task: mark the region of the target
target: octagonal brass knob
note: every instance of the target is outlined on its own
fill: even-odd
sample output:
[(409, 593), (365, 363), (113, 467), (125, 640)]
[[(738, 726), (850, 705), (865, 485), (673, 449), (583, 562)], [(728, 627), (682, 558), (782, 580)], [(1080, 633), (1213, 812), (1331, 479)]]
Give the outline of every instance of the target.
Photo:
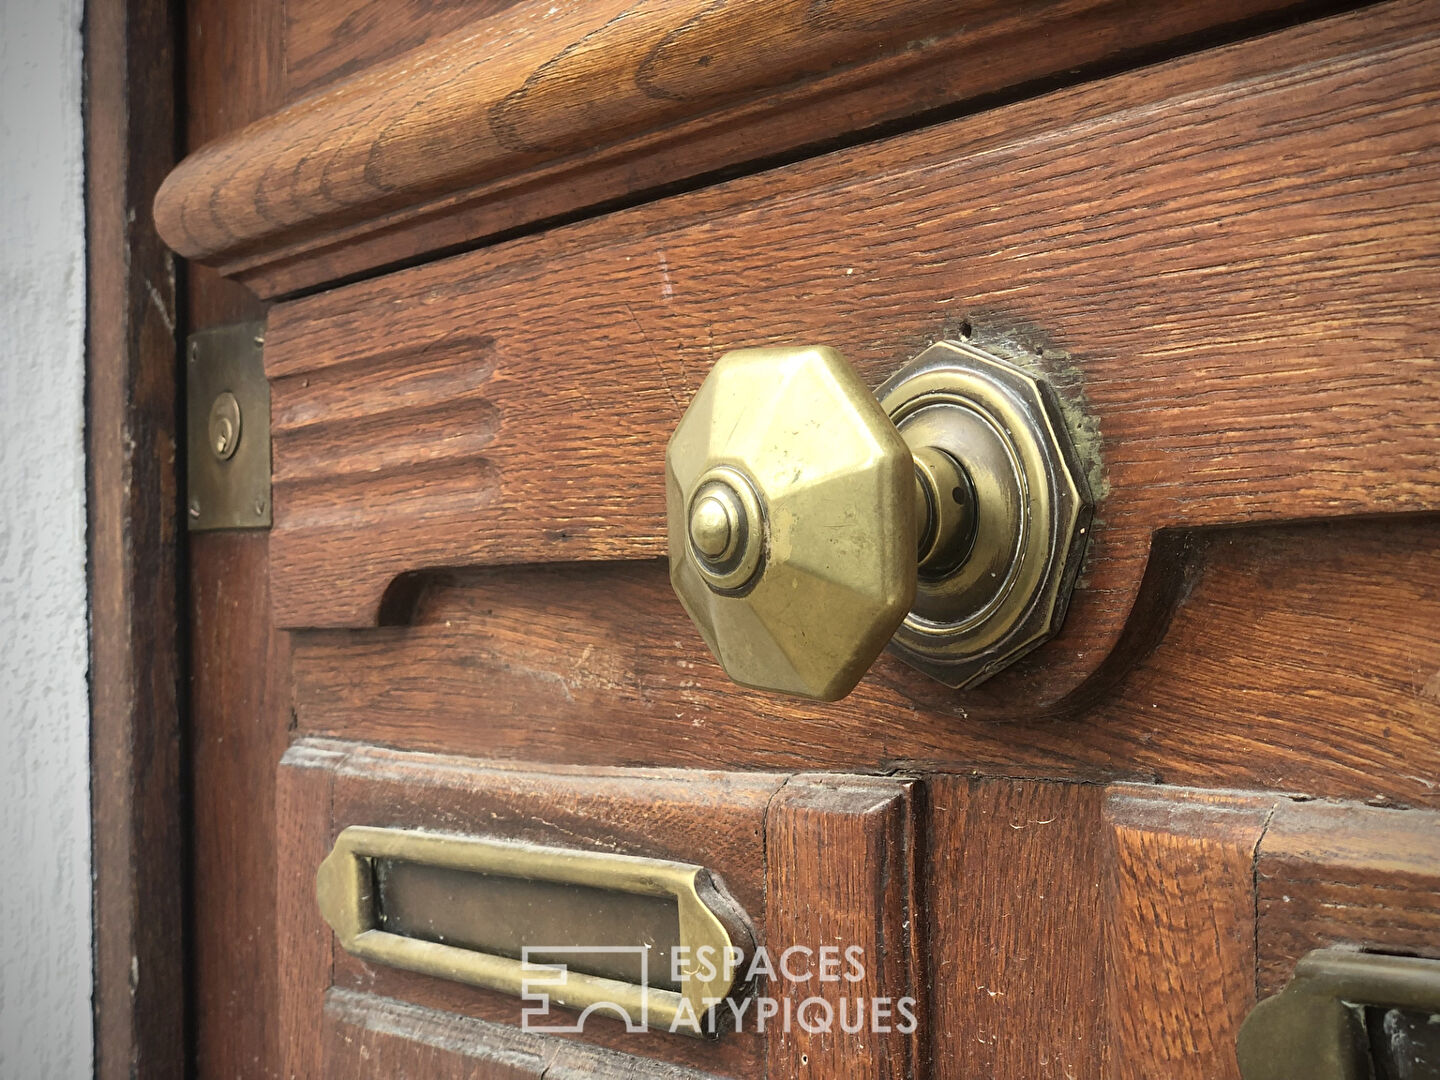
[(1082, 471), (1052, 391), (1034, 375), (965, 343), (943, 342), (926, 350), (873, 395), (836, 350), (825, 348), (739, 350), (723, 356), (705, 379), (666, 450), (670, 577), (679, 598), (727, 674), (742, 685), (834, 701), (848, 693), (888, 643), (908, 662), (952, 686), (973, 686), (1056, 631), (1083, 552), (1090, 503)]

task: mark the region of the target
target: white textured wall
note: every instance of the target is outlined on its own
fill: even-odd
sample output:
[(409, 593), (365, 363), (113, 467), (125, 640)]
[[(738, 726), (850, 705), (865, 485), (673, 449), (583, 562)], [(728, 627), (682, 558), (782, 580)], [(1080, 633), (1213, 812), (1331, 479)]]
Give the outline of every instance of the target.
[(81, 81), (81, 0), (0, 0), (0, 1079), (23, 1080), (90, 1076), (92, 1068), (90, 856), (83, 421), (84, 276)]

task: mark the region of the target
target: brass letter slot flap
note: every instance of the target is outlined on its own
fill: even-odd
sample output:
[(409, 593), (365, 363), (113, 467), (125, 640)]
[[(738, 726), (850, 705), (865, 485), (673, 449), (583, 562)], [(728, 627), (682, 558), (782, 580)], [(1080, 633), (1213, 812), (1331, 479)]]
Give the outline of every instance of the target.
[(354, 826), (344, 829), (316, 874), (319, 908), (346, 951), (370, 961), (520, 996), (543, 1011), (549, 1004), (615, 1016), (632, 1028), (645, 1026), (694, 1035), (714, 1034), (714, 1006), (729, 995), (753, 943), (744, 917), (717, 877), (699, 865), (409, 830)]
[(1298, 961), (1292, 981), (1279, 993), (1256, 1004), (1237, 1034), (1237, 1057), (1245, 1080), (1440, 1080), (1440, 960), (1333, 949), (1314, 950)]

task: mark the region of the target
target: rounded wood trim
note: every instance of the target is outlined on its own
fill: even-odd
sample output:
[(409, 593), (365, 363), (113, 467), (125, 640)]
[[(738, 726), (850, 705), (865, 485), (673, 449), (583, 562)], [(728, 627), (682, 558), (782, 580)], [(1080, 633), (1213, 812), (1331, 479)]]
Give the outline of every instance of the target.
[(153, 211), (161, 236), (181, 255), (218, 266), (265, 296), (280, 295), (731, 167), (823, 145), (846, 134), (995, 91), (1114, 54), (1276, 8), (1285, 0), (1182, 0), (1140, 23), (1100, 0), (1059, 0), (1023, 8), (993, 0), (957, 6), (947, 0), (915, 0), (902, 6), (877, 0), (772, 0), (716, 4), (711, 0), (592, 0), (583, 4), (527, 0), (300, 100), (191, 154), (166, 178)]
[(233, 258), (249, 250), (415, 206), (494, 178), (661, 127), (750, 95), (875, 57), (958, 20), (947, 0), (923, 0), (891, 13), (871, 0), (844, 0), (819, 6), (806, 2), (714, 4), (709, 0), (618, 0), (560, 5), (543, 0), (522, 4), (310, 97), (192, 154), (168, 178), (156, 199), (155, 216), (163, 237), (181, 254), (195, 259)]

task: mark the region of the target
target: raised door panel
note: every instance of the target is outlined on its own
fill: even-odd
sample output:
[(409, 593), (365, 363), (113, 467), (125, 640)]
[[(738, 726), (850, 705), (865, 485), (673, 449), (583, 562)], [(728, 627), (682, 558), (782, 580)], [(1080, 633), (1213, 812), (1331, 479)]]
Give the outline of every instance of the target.
[[(290, 1076), (378, 1075), (386, 1062), (429, 1075), (532, 1076), (549, 1068), (601, 1075), (828, 1077), (1039, 1080), (1082, 1077), (1239, 1079), (1236, 1034), (1256, 1001), (1283, 988), (1301, 955), (1323, 946), (1436, 957), (1436, 884), (1440, 879), (1440, 819), (1432, 812), (1302, 800), (1272, 793), (947, 776), (917, 781), (869, 776), (500, 769), (471, 760), (304, 739), (286, 754), (280, 777), (280, 951), (285, 963), (281, 1039)], [(528, 1031), (517, 999), (351, 957), (338, 947), (315, 904), (315, 871), (342, 827), (360, 823), (521, 840), (571, 848), (694, 860), (719, 871), (775, 965), (737, 1000), (738, 1029), (709, 1042), (662, 1033), (636, 1034), (601, 1014), (588, 1018), (581, 1033), (559, 1036)], [(819, 981), (813, 958), (823, 944), (860, 950), (859, 980)]]
[(1152, 582), (1166, 606), (1144, 612), (1145, 631), (1163, 636), (1108, 695), (1068, 720), (995, 707), (935, 685), (886, 655), (850, 697), (833, 705), (789, 700), (742, 689), (725, 678), (674, 598), (663, 562), (522, 567), (433, 577), (416, 602), (411, 625), (356, 631), (311, 631), (294, 635), (295, 711), (300, 731), (506, 759), (736, 768), (936, 769), (1096, 780), (1120, 777), (1215, 787), (1264, 787), (1337, 798), (1388, 800), (1435, 808), (1440, 655), (1440, 529), (1424, 517), (1212, 532), (1163, 538), (1168, 578)]
[[(276, 615), (295, 635), (296, 715), (301, 731), (508, 758), (686, 766), (881, 769), (894, 764), (1252, 787), (1433, 806), (1440, 607), (1432, 428), (1437, 405), (1433, 313), (1437, 169), (1432, 139), (1434, 12), (1425, 4), (1386, 4), (922, 132), (283, 305), (273, 311), (268, 346), (276, 425)], [(1102, 493), (1087, 563), (1062, 636), (980, 689), (956, 695), (885, 657), (850, 699), (828, 706), (779, 701), (729, 685), (672, 599), (661, 560), (663, 442), (709, 362), (726, 346), (822, 338), (843, 346), (877, 380), (934, 335), (972, 333), (1031, 344), (1030, 358), (1098, 424)], [(1121, 178), (1118, 164), (1139, 154), (1146, 165)]]
[(1241, 1080), (1235, 1042), (1250, 1009), (1289, 982), (1297, 961), (1312, 949), (1329, 947), (1426, 957), (1436, 956), (1436, 874), (1440, 872), (1440, 817), (1432, 811), (1389, 809), (1303, 799), (1261, 791), (1221, 791), (1132, 783), (1106, 785), (945, 775), (926, 779), (926, 937), (930, 968), (931, 1080), (1073, 1080), (1077, 1078)]
[(1257, 988), (1266, 995), (1278, 992), (1287, 982), (1296, 962), (1310, 950), (1335, 947), (1358, 948), (1440, 959), (1440, 814), (1393, 807), (1286, 802), (1278, 807), (1261, 843), (1255, 865), (1257, 938), (1259, 944)]
[[(756, 1076), (771, 1068), (776, 1076), (915, 1076), (922, 1055), (916, 1033), (924, 1007), (923, 959), (918, 937), (916, 808), (912, 781), (879, 777), (658, 770), (502, 769), (471, 760), (304, 739), (291, 747), (280, 766), (278, 886), (283, 967), (281, 1040), (288, 1074), (307, 1077), (371, 1074), (387, 1061), (448, 1076), (447, 1069), (499, 1077), (539, 1075), (546, 1067), (620, 1075), (661, 1062), (680, 1075)], [(436, 832), (697, 864), (720, 876), (769, 961), (746, 961), (756, 980), (726, 1015), (730, 1029), (712, 1041), (661, 1031), (639, 1032), (601, 1011), (587, 1017), (579, 1034), (536, 1034), (524, 1014), (535, 1002), (353, 956), (340, 947), (316, 905), (316, 872), (341, 830), (351, 825)], [(836, 959), (859, 980), (830, 978), (819, 951), (838, 944), (860, 950)], [(868, 1022), (878, 998), (888, 1003), (875, 1027)], [(867, 1023), (853, 1023), (862, 1004)]]

